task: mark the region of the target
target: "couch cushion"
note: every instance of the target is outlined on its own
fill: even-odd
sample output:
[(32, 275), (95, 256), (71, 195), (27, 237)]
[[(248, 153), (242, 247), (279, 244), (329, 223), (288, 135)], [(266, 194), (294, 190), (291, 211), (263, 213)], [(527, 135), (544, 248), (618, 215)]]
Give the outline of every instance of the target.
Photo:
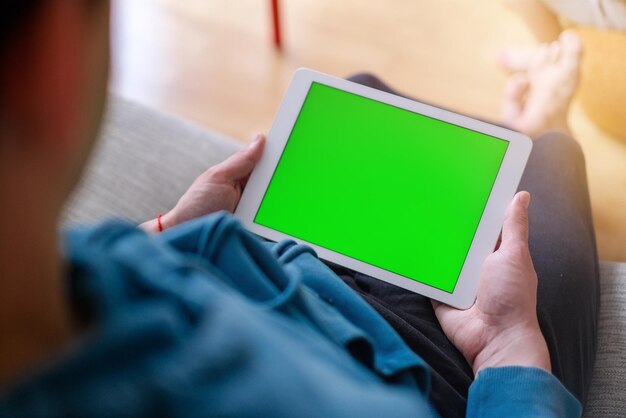
[(601, 304), (599, 317), (598, 344), (596, 361), (593, 374), (592, 384), (584, 414), (585, 417), (611, 417), (624, 416), (626, 408), (626, 269), (625, 263), (601, 263)]
[(227, 137), (205, 128), (197, 126), (172, 115), (164, 114), (120, 98), (112, 96), (100, 140), (88, 166), (83, 180), (70, 200), (65, 212), (63, 223), (79, 223), (88, 224), (112, 217), (124, 218), (137, 222), (148, 220), (172, 208), (185, 190), (200, 173), (224, 159), (237, 150), (238, 145)]

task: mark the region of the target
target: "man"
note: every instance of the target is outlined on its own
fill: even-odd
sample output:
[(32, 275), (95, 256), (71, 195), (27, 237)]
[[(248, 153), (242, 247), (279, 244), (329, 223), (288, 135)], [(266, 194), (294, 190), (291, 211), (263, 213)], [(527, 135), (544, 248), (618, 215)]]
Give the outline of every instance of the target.
[[(562, 134), (538, 140), (524, 183), (535, 195), (530, 216), (541, 228), (530, 240), (540, 279), (535, 272), (528, 243), (529, 193), (518, 193), (508, 209), (499, 248), (484, 263), (476, 305), (463, 312), (364, 276), (322, 264), (310, 249), (290, 242), (263, 244), (222, 211), (233, 211), (249, 174), (263, 150), (264, 137), (200, 176), (171, 212), (138, 228), (118, 222), (68, 233), (61, 246), (57, 237), (58, 220), (65, 200), (78, 179), (99, 125), (106, 94), (109, 4), (104, 0), (11, 0), (1, 5), (0, 190), (2, 197), (0, 255), (0, 416), (435, 416), (579, 416), (587, 392), (595, 348), (595, 318), (597, 306), (597, 261), (582, 159), (579, 148)], [(569, 103), (572, 91), (550, 105), (544, 93), (563, 92), (563, 80), (576, 75), (579, 46), (567, 33), (551, 47), (551, 53), (538, 56), (514, 77), (506, 98), (506, 122), (525, 132), (567, 127), (559, 116)], [(376, 78), (360, 75), (354, 80), (387, 90)], [(554, 151), (566, 166), (548, 167)]]

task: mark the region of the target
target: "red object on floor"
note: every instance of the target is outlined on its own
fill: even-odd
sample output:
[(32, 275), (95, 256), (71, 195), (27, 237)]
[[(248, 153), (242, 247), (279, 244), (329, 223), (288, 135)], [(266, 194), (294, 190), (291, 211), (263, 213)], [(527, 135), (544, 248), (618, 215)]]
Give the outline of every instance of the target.
[(281, 26), (280, 17), (279, 0), (270, 0), (271, 2), (272, 13), (273, 29), (274, 41), (274, 45), (276, 49), (281, 50), (282, 48)]

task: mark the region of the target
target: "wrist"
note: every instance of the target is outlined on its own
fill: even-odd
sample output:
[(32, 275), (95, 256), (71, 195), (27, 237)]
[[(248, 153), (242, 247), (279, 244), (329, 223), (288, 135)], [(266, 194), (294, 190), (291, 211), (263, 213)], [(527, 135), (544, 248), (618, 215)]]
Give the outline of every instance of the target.
[(472, 365), (475, 375), (485, 368), (495, 367), (516, 366), (540, 368), (551, 373), (551, 366), (549, 353), (545, 339), (538, 325), (534, 326), (530, 325), (520, 325), (522, 326), (512, 327), (495, 332), (493, 337), (475, 357)]
[(159, 216), (140, 225), (140, 228), (149, 233), (156, 234), (170, 228), (175, 225), (173, 218), (172, 211), (167, 213)]

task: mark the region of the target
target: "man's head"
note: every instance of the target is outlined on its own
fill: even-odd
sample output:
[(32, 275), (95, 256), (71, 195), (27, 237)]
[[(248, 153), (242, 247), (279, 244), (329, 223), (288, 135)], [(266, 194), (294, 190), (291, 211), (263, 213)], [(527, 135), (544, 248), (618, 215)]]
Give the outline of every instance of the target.
[(38, 364), (69, 340), (72, 333), (72, 323), (64, 290), (63, 265), (58, 253), (57, 222), (65, 200), (77, 180), (94, 138), (100, 121), (106, 90), (108, 67), (108, 0), (0, 0), (0, 336), (0, 386), (10, 382), (34, 364)]
[(109, 0), (2, 0), (0, 7), (0, 112), (0, 187), (3, 207), (10, 200), (22, 200), (23, 206), (42, 205), (38, 210), (59, 211), (65, 198), (77, 180), (100, 123), (108, 76)]

